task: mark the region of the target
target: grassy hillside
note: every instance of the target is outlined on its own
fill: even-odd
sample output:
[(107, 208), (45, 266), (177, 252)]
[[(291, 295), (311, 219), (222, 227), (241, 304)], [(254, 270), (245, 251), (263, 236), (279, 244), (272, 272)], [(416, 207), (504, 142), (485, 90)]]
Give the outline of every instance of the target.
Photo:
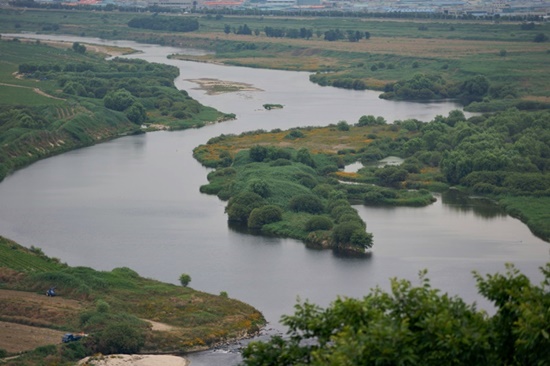
[[(7, 296), (0, 296), (0, 321), (5, 321), (72, 332), (85, 332), (91, 335), (81, 343), (77, 357), (102, 350), (103, 343), (111, 336), (107, 331), (114, 325), (135, 327), (142, 330), (143, 343), (139, 349), (157, 352), (180, 352), (207, 347), (223, 340), (241, 337), (255, 333), (264, 323), (262, 315), (250, 306), (226, 296), (217, 296), (196, 291), (192, 289), (143, 278), (129, 268), (117, 268), (111, 271), (96, 271), (90, 268), (69, 266), (46, 256), (37, 248), (27, 249), (9, 240), (0, 237), (0, 292), (7, 290), (18, 290)], [(50, 348), (49, 355), (59, 357), (59, 361), (67, 362), (71, 361), (66, 345)], [(52, 286), (56, 286), (58, 306), (52, 306), (44, 292)], [(140, 318), (168, 324), (169, 330), (155, 331)], [(16, 360), (12, 364), (32, 365), (36, 351)], [(39, 295), (43, 300), (26, 294), (30, 292)]]
[(45, 157), (128, 134), (143, 132), (142, 125), (151, 128), (179, 129), (203, 126), (208, 123), (233, 117), (202, 105), (188, 96), (186, 92), (177, 90), (172, 82), (179, 71), (173, 67), (136, 60), (115, 59), (105, 62), (103, 56), (86, 51), (83, 45), (84, 52), (78, 52), (76, 44), (66, 44), (60, 48), (36, 42), (23, 42), (16, 40), (0, 40), (0, 126), (0, 180), (11, 171)]

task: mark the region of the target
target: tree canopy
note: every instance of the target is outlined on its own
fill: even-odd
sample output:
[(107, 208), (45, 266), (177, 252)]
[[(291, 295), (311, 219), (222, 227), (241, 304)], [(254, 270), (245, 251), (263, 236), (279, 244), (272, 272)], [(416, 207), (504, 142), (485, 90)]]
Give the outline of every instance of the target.
[(252, 342), (243, 350), (244, 366), (291, 365), (418, 365), (426, 366), (455, 365), (547, 365), (550, 358), (550, 263), (541, 269), (545, 280), (539, 285), (535, 285), (512, 265), (507, 265), (506, 274), (485, 275), (475, 274), (479, 292), (496, 306), (496, 313), (492, 316), (472, 305), (466, 304), (460, 297), (444, 294), (432, 287), (425, 271), (420, 272), (420, 285), (414, 286), (407, 280), (392, 279), (390, 292), (375, 287), (364, 299), (339, 298), (325, 309), (306, 301), (295, 305), (295, 314), (282, 316), (282, 322), (288, 329), (286, 337), (276, 336), (265, 342)]

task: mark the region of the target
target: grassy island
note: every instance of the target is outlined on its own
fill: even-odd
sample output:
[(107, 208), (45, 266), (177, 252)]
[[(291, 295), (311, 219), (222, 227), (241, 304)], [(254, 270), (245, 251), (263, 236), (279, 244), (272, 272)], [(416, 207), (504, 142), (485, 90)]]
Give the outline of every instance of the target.
[[(478, 116), (466, 119), (463, 113), (457, 110), (451, 112), (447, 117), (439, 116), (427, 123), (411, 119), (387, 124), (382, 117), (363, 116), (352, 126), (345, 121), (326, 127), (250, 132), (235, 136), (222, 135), (195, 149), (195, 157), (206, 166), (218, 168), (208, 176), (210, 183), (201, 188), (202, 192), (216, 194), (222, 199), (229, 199), (227, 210), (230, 222), (234, 219), (234, 203), (243, 192), (255, 192), (264, 199), (266, 205), (275, 205), (283, 212), (276, 222), (252, 227), (266, 233), (290, 236), (307, 241), (321, 237), (308, 227), (312, 215), (323, 215), (333, 221), (326, 227), (337, 228), (339, 223), (352, 220), (345, 214), (345, 219), (333, 214), (332, 201), (378, 205), (399, 205), (422, 206), (433, 202), (432, 191), (442, 191), (454, 186), (470, 193), (489, 197), (506, 208), (508, 212), (524, 221), (535, 234), (545, 240), (550, 239), (550, 111), (526, 112), (511, 109), (494, 115)], [(292, 205), (292, 197), (309, 193), (312, 201), (322, 201), (318, 211), (298, 215)], [(381, 166), (376, 163), (387, 156), (398, 156), (404, 159), (403, 165)], [(358, 160), (365, 166), (356, 172), (345, 172), (338, 169)], [(251, 226), (247, 215), (239, 220)]]

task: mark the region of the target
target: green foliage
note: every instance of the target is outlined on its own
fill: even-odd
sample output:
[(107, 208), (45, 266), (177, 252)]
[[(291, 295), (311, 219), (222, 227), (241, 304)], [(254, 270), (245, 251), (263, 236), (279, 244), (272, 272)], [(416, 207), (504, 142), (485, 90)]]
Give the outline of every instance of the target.
[(311, 167), (315, 167), (315, 162), (312, 157), (308, 149), (306, 148), (302, 148), (298, 150), (296, 158), (296, 161)]
[(256, 145), (258, 146), (254, 146), (250, 149), (249, 154), (251, 160), (256, 162), (260, 162), (264, 161), (267, 157), (268, 155), (268, 151), (267, 147)]
[(268, 197), (270, 194), (270, 190), (269, 185), (265, 180), (261, 179), (255, 179), (250, 182), (249, 189), (254, 193), (255, 193), (264, 198)]
[(179, 278), (180, 283), (183, 287), (187, 287), (191, 281), (191, 277), (189, 274), (183, 273), (185, 274), (181, 274)]
[(94, 349), (94, 350), (103, 354), (115, 354), (119, 353), (128, 354), (138, 353), (145, 344), (145, 330), (143, 329), (137, 328), (129, 324), (120, 323), (118, 324), (111, 324), (101, 331), (93, 335), (90, 341), (93, 345), (89, 346)]
[(248, 227), (252, 229), (261, 229), (264, 225), (283, 220), (282, 219), (283, 210), (279, 207), (274, 205), (266, 205), (252, 210), (248, 219)]
[(332, 239), (336, 245), (340, 246), (345, 245), (350, 245), (359, 247), (364, 248), (370, 248), (372, 245), (372, 235), (365, 232), (365, 228), (360, 222), (354, 221), (348, 221), (337, 224), (334, 228), (332, 234)]
[(134, 28), (169, 31), (172, 32), (189, 32), (197, 30), (199, 28), (199, 24), (198, 20), (194, 18), (165, 16), (154, 15), (150, 17), (133, 18), (128, 22), (128, 26)]
[(86, 47), (77, 42), (74, 42), (72, 46), (72, 49), (76, 52), (82, 54), (84, 54), (86, 51)]
[(548, 336), (550, 295), (548, 291), (550, 276), (550, 263), (542, 269), (546, 280), (539, 286), (533, 286), (526, 277), (509, 265), (507, 275), (475, 275), (480, 293), (493, 302), (497, 308), (497, 313), (491, 317), (460, 299), (433, 289), (424, 272), (420, 274), (421, 286), (413, 286), (409, 281), (392, 279), (390, 293), (376, 287), (362, 299), (338, 298), (326, 310), (308, 302), (296, 304), (294, 315), (284, 315), (281, 322), (288, 327), (288, 338), (273, 337), (267, 342), (252, 342), (243, 350), (244, 364), (248, 366), (284, 364), (317, 365), (481, 365), (495, 364), (506, 365), (544, 365), (550, 357), (550, 340)]
[(361, 116), (356, 124), (356, 126), (360, 127), (367, 126), (386, 125), (387, 123), (386, 121), (382, 116), (376, 117), (372, 115), (364, 115), (362, 116)]
[(333, 227), (333, 222), (328, 217), (324, 216), (314, 216), (306, 222), (305, 226), (305, 230), (309, 232), (321, 230), (331, 230)]
[(406, 180), (408, 173), (405, 169), (397, 166), (388, 166), (388, 165), (376, 170), (375, 175), (380, 181), (382, 185), (389, 186), (398, 186), (402, 182)]
[(228, 220), (236, 222), (247, 223), (252, 210), (266, 205), (266, 201), (262, 197), (256, 193), (248, 191), (244, 191), (231, 197), (226, 208), (226, 212), (228, 215)]
[(290, 200), (289, 204), (289, 208), (294, 211), (298, 211), (305, 212), (313, 214), (318, 214), (324, 212), (324, 207), (323, 203), (319, 197), (309, 194), (305, 195), (301, 195), (295, 196)]
[(385, 93), (380, 96), (381, 98), (388, 99), (422, 100), (426, 100), (453, 97), (456, 96), (451, 85), (448, 85), (445, 79), (438, 75), (429, 75), (421, 73), (417, 73), (410, 79), (386, 85), (385, 89)]
[(339, 121), (337, 124), (337, 129), (340, 131), (349, 131), (350, 128), (349, 124), (345, 121)]

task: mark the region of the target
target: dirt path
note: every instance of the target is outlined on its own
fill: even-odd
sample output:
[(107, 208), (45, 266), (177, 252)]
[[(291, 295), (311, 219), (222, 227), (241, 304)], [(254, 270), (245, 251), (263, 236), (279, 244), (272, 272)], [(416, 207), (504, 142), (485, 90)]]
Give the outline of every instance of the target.
[(5, 86), (21, 88), (27, 89), (31, 89), (36, 93), (43, 96), (53, 99), (58, 100), (64, 100), (66, 99), (56, 97), (48, 94), (38, 88), (28, 87), (29, 86), (24, 86), (13, 84), (4, 83), (0, 83), (0, 85)]

